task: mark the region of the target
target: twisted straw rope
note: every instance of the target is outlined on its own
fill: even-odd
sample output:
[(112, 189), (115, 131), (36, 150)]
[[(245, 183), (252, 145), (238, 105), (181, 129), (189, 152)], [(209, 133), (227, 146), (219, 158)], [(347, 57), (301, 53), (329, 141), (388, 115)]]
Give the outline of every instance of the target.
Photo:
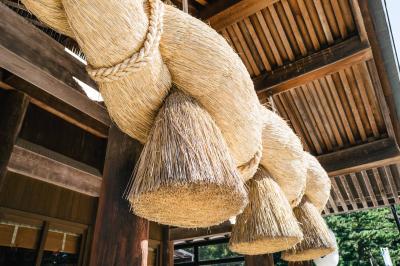
[(260, 145), (257, 150), (253, 157), (246, 163), (239, 166), (237, 168), (240, 173), (246, 172), (251, 169), (254, 169), (254, 167), (258, 167), (259, 164), (262, 156), (262, 152), (263, 148), (262, 145)]
[(111, 67), (95, 68), (88, 66), (87, 69), (88, 74), (96, 81), (101, 82), (110, 82), (118, 80), (130, 74), (139, 70), (151, 60), (154, 53), (158, 47), (161, 38), (163, 27), (163, 20), (164, 6), (159, 0), (149, 0), (150, 7), (149, 28), (143, 45), (139, 51), (123, 61)]

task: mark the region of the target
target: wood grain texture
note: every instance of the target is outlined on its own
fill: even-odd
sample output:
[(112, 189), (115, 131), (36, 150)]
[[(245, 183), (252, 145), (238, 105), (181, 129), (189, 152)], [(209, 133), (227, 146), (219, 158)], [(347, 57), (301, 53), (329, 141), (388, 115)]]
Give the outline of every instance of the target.
[(237, 22), (244, 18), (249, 16), (266, 7), (273, 4), (279, 0), (243, 0), (225, 9), (213, 16), (208, 19), (210, 26), (217, 30), (220, 30)]
[(19, 140), (14, 147), (8, 166), (8, 171), (46, 182), (74, 191), (95, 197), (99, 196), (102, 178), (100, 172), (94, 168), (42, 147), (26, 141)]
[(29, 102), (28, 98), (22, 93), (15, 91), (4, 91), (0, 90), (0, 159), (0, 192), (2, 189), (5, 175), (7, 170), (7, 166), (9, 162), (13, 149), (16, 140), (21, 128), (25, 115)]
[(136, 162), (140, 154), (142, 147), (140, 144), (121, 132), (114, 124), (110, 129), (109, 140), (107, 148), (106, 161), (103, 173), (103, 181), (99, 201), (90, 260), (90, 265), (96, 266), (105, 265), (123, 265), (142, 266), (147, 264), (147, 254), (149, 230), (149, 222), (132, 214), (127, 200), (122, 197), (130, 178)]
[(307, 83), (324, 76), (333, 73), (357, 63), (365, 61), (372, 58), (372, 52), (368, 45), (360, 42), (358, 38), (353, 38), (299, 60), (287, 66), (286, 65), (273, 71), (273, 73), (267, 73), (255, 79), (254, 80), (255, 87), (258, 92), (266, 91), (270, 95), (284, 91), (301, 85)]
[(0, 16), (2, 19), (0, 22), (0, 55), (1, 59), (0, 64), (1, 67), (20, 77), (61, 101), (81, 111), (104, 125), (109, 126), (110, 119), (104, 107), (99, 104), (92, 101), (84, 94), (82, 90), (72, 77), (74, 77), (96, 89), (95, 83), (91, 80), (86, 72), (84, 65), (64, 51), (64, 47), (32, 25), (23, 18), (0, 2)]

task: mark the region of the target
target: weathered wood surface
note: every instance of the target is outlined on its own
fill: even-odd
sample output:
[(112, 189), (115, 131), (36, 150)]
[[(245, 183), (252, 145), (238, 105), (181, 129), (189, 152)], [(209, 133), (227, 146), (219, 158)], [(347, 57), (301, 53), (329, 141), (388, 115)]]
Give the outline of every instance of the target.
[(400, 152), (395, 140), (393, 139), (388, 138), (379, 140), (338, 151), (318, 156), (318, 159), (330, 176), (342, 175), (360, 171), (371, 168), (400, 162)]
[(49, 112), (74, 125), (79, 127), (92, 134), (99, 137), (106, 138), (108, 133), (109, 125), (102, 123), (73, 106), (66, 103), (53, 95), (48, 93), (26, 81), (14, 75), (9, 75), (11, 76), (5, 77), (0, 82), (0, 87), (22, 91), (30, 97), (30, 102), (35, 105)]
[(161, 265), (159, 266), (173, 266), (174, 264), (174, 244), (171, 238), (170, 230), (169, 226), (162, 226), (162, 241), (161, 245), (162, 249), (161, 256)]
[(0, 191), (1, 191), (8, 164), (13, 150), (14, 145), (21, 128), (25, 115), (29, 102), (28, 98), (22, 93), (15, 91), (0, 91)]
[(368, 44), (360, 41), (358, 37), (354, 37), (350, 39), (320, 51), (311, 55), (272, 71), (254, 79), (255, 88), (258, 93), (265, 93), (268, 95), (272, 95), (307, 83), (324, 76), (333, 73), (360, 62), (366, 61), (372, 58), (372, 53)]
[(251, 15), (264, 8), (273, 4), (279, 0), (242, 0), (231, 6), (212, 16), (208, 18), (208, 21), (213, 28), (218, 31), (224, 28), (233, 24), (238, 21)]
[(100, 172), (94, 168), (52, 151), (45, 148), (23, 140), (19, 140), (14, 147), (8, 166), (8, 171), (16, 173), (59, 186), (64, 188), (98, 198), (102, 179)]
[(96, 89), (95, 83), (89, 77), (85, 70), (85, 66), (66, 52), (63, 46), (42, 32), (6, 6), (0, 3), (0, 42), (0, 67), (1, 67), (22, 78), (36, 87), (34, 88), (26, 88), (27, 92), (31, 92), (33, 97), (41, 101), (50, 95), (55, 99), (60, 102), (78, 110), (91, 118), (106, 127), (110, 126), (110, 119), (104, 107), (97, 103), (90, 100), (83, 92), (73, 77), (78, 79)]
[(136, 162), (140, 154), (142, 148), (140, 144), (118, 130), (115, 126), (111, 126), (110, 131), (105, 164), (103, 174), (103, 181), (99, 200), (99, 204), (94, 232), (93, 243), (91, 251), (90, 264), (94, 266), (107, 265), (125, 265), (140, 266), (147, 265), (147, 256), (149, 228), (149, 222), (132, 214), (127, 200), (122, 197), (130, 178)]

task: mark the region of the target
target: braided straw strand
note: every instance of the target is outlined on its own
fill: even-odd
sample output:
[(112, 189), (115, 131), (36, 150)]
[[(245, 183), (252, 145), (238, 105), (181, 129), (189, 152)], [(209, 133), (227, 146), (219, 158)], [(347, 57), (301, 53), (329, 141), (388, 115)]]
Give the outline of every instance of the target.
[(149, 28), (143, 45), (139, 51), (120, 63), (110, 67), (105, 67), (96, 69), (89, 66), (87, 68), (88, 73), (96, 82), (110, 82), (118, 80), (125, 77), (130, 74), (139, 70), (151, 60), (155, 50), (158, 48), (163, 29), (163, 23), (164, 5), (158, 0), (149, 0), (150, 7)]

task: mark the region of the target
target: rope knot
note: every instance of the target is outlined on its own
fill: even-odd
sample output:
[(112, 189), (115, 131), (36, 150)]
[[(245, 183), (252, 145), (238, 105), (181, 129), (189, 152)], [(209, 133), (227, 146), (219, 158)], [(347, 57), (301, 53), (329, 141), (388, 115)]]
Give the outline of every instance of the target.
[(92, 78), (92, 79), (98, 82), (112, 82), (123, 78), (134, 72), (139, 71), (144, 66), (151, 61), (155, 51), (158, 49), (163, 29), (163, 22), (164, 6), (162, 2), (158, 0), (149, 0), (150, 8), (149, 27), (143, 45), (138, 52), (134, 53), (131, 57), (126, 59), (120, 63), (110, 67), (94, 68), (90, 65), (86, 68), (88, 73)]

